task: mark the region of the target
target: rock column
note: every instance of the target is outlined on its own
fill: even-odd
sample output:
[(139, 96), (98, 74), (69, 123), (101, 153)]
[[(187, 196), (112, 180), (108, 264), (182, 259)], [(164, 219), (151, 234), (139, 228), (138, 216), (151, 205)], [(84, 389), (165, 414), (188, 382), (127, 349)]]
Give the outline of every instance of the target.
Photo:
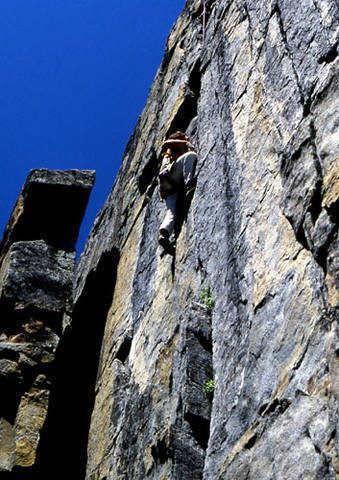
[(94, 181), (94, 171), (52, 171), (43, 169), (30, 171), (6, 228), (0, 247), (0, 450), (0, 472), (20, 472), (23, 478), (36, 468), (40, 436), (47, 417), (50, 393), (53, 382), (53, 362), (59, 341), (67, 324), (72, 301), (72, 289), (75, 260), (75, 245), (80, 225)]

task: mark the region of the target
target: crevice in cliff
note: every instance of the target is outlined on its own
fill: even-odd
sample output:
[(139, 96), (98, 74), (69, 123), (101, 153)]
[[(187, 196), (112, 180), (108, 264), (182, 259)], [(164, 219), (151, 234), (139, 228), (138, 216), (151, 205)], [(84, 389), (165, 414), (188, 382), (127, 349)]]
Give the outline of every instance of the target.
[(170, 452), (166, 444), (166, 440), (164, 439), (159, 439), (156, 444), (151, 447), (151, 453), (154, 460), (156, 464), (161, 464), (161, 465), (166, 463), (170, 457)]
[(156, 187), (157, 183), (156, 178), (158, 171), (159, 166), (158, 158), (154, 150), (150, 157), (150, 158), (146, 164), (137, 180), (138, 188), (141, 195), (143, 195), (147, 190), (147, 194), (150, 198), (153, 192)]
[(293, 53), (289, 44), (285, 27), (284, 27), (282, 15), (278, 0), (276, 0), (271, 11), (270, 18), (276, 15), (277, 19), (282, 40), (285, 47), (286, 52), (290, 60), (293, 73), (295, 78), (299, 93), (300, 97), (300, 102), (303, 108), (303, 116), (306, 117), (310, 113), (311, 99), (311, 95), (314, 88), (314, 85), (311, 87), (309, 92), (305, 92), (303, 88), (294, 62)]
[(211, 312), (203, 305), (193, 301), (190, 309), (185, 336), (185, 344), (186, 372), (187, 378), (182, 397), (182, 406), (184, 426), (200, 448), (199, 461), (202, 465), (201, 472), (202, 473), (204, 461), (210, 434), (210, 424), (214, 386), (212, 361), (213, 363), (211, 329)]
[(252, 448), (255, 444), (257, 440), (258, 439), (257, 434), (254, 434), (248, 441), (244, 446), (244, 448), (248, 450)]
[(289, 407), (291, 405), (291, 401), (289, 399), (285, 399), (275, 398), (272, 402), (264, 404), (263, 404), (259, 410), (259, 414), (260, 416), (264, 416), (269, 415), (275, 413), (280, 415), (284, 413)]
[(335, 240), (337, 233), (337, 229), (334, 227), (328, 236), (326, 242), (314, 252), (314, 256), (318, 264), (323, 268), (325, 275), (326, 275), (328, 267), (328, 255), (329, 249), (331, 245)]
[(174, 51), (176, 46), (176, 44), (169, 50), (167, 47), (161, 64), (160, 70), (163, 72), (167, 72), (166, 71), (173, 56)]
[(154, 462), (147, 473), (153, 472), (151, 478), (160, 478), (163, 468), (170, 468), (173, 478), (189, 480), (202, 479), (206, 452), (210, 434), (210, 423), (212, 404), (212, 395), (207, 392), (206, 385), (212, 377), (211, 324), (211, 315), (207, 313), (204, 306), (196, 302), (192, 302), (182, 317), (174, 336), (176, 340), (176, 347), (171, 369), (168, 388), (176, 398), (177, 403), (175, 417), (168, 430), (155, 440), (151, 448), (151, 452)]
[[(56, 477), (60, 478), (66, 464), (69, 478), (81, 479), (85, 478), (85, 474), (87, 454), (87, 440), (91, 415), (94, 404), (95, 394), (95, 385), (100, 357), (101, 347), (107, 314), (112, 301), (115, 286), (117, 266), (119, 261), (119, 251), (115, 248), (103, 254), (95, 270), (91, 271), (87, 278), (83, 292), (73, 309), (71, 326), (66, 329), (64, 336), (58, 348), (54, 368), (55, 386), (52, 391), (48, 419), (45, 430), (42, 435), (40, 458), (42, 476), (37, 478), (45, 478), (50, 469), (50, 465), (54, 463)], [(63, 459), (62, 465), (58, 465), (54, 460), (59, 457)], [(120, 353), (126, 356), (126, 349)]]
[(247, 6), (247, 1), (245, 1), (242, 7), (244, 11), (244, 15), (246, 19), (247, 17), (248, 23), (248, 32), (249, 42), (251, 54), (252, 54), (253, 50), (253, 30), (251, 17), (249, 13), (248, 4)]
[[(293, 148), (282, 156), (281, 167), (281, 175), (283, 179), (284, 190), (283, 199), (283, 207), (285, 215), (294, 230), (297, 241), (307, 250), (311, 252), (315, 260), (322, 269), (326, 276), (328, 268), (328, 257), (331, 247), (336, 240), (337, 228), (336, 209), (338, 205), (323, 206), (324, 182), (322, 168), (316, 141), (317, 133), (312, 119), (311, 119), (307, 136), (298, 147)], [(309, 182), (307, 193), (303, 198), (303, 208), (296, 208), (299, 196), (299, 184), (303, 178)], [(312, 158), (313, 164), (309, 159)]]
[(256, 314), (258, 310), (259, 310), (262, 308), (270, 301), (275, 297), (275, 294), (271, 292), (269, 292), (265, 294), (265, 295), (262, 299), (258, 304), (254, 306), (254, 314)]
[(193, 332), (197, 339), (201, 345), (208, 353), (212, 355), (212, 340), (211, 336), (207, 337), (206, 336), (204, 332), (198, 331), (197, 332)]
[(119, 360), (123, 363), (126, 361), (129, 355), (131, 347), (132, 341), (132, 337), (128, 336), (126, 336), (123, 340), (118, 350), (115, 358)]
[(303, 149), (309, 145), (309, 138), (307, 138), (301, 143), (297, 149), (293, 151), (290, 155), (286, 154), (283, 154), (282, 157), (280, 167), (280, 171), (281, 175), (287, 179), (290, 175), (293, 169), (293, 166), (296, 161), (301, 157)]
[(321, 56), (319, 57), (318, 62), (320, 64), (324, 63), (328, 64), (334, 62), (336, 59), (338, 55), (338, 50), (337, 52), (338, 47), (338, 43), (335, 43), (330, 49)]
[(319, 179), (315, 184), (314, 192), (312, 196), (308, 210), (311, 216), (314, 225), (321, 212), (322, 208), (322, 187), (323, 183), (322, 179)]
[(185, 132), (188, 128), (192, 120), (196, 117), (198, 110), (198, 101), (200, 97), (201, 83), (201, 70), (200, 72), (201, 63), (200, 58), (195, 64), (190, 74), (186, 89), (186, 93), (185, 98), (172, 121), (168, 130), (167, 135), (169, 135), (179, 130)]
[(210, 419), (206, 419), (203, 417), (189, 412), (185, 414), (184, 418), (189, 424), (191, 428), (194, 437), (202, 449), (205, 450), (207, 449), (210, 431)]

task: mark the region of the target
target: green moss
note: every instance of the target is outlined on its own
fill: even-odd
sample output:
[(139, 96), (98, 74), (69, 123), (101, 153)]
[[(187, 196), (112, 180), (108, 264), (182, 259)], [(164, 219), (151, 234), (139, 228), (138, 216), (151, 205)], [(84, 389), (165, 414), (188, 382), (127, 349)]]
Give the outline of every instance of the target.
[(211, 289), (209, 285), (207, 285), (200, 293), (200, 298), (209, 313), (211, 313), (214, 306), (214, 300), (213, 298)]
[(215, 385), (215, 384), (214, 380), (210, 379), (211, 380), (207, 380), (204, 387), (204, 390), (206, 394), (210, 395), (214, 393)]

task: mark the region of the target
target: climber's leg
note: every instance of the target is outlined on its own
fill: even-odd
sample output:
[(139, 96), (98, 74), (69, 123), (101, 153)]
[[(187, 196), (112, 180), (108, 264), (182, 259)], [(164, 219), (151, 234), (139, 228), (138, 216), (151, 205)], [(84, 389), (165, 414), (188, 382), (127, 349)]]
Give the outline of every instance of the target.
[(194, 188), (196, 182), (195, 175), (195, 170), (197, 159), (197, 154), (190, 151), (180, 156), (176, 162), (177, 171), (181, 173), (178, 174), (181, 176), (184, 186), (186, 192)]
[(167, 196), (165, 199), (167, 210), (166, 215), (160, 227), (160, 231), (159, 244), (161, 237), (164, 237), (168, 239), (174, 230), (176, 216), (177, 196), (176, 192)]
[(186, 153), (180, 157), (182, 159), (183, 165), (183, 177), (185, 185), (185, 186), (191, 182), (193, 181), (195, 174), (195, 170), (197, 159), (197, 154), (194, 152), (188, 152)]
[(186, 200), (191, 201), (195, 188), (196, 184), (195, 171), (197, 160), (197, 156), (195, 152), (187, 152), (179, 158), (182, 163), (182, 175), (184, 186), (184, 192)]

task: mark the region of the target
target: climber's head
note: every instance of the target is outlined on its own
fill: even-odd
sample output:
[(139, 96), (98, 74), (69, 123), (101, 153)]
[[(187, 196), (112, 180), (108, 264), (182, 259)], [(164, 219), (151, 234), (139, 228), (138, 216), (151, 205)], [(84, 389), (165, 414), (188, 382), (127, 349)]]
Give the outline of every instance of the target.
[(177, 131), (169, 136), (164, 142), (162, 146), (162, 153), (166, 152), (170, 150), (172, 154), (180, 155), (188, 151), (192, 146), (190, 142), (188, 137), (181, 131)]
[(168, 136), (167, 140), (178, 140), (186, 142), (190, 140), (189, 139), (184, 133), (180, 131), (176, 131), (176, 132)]

